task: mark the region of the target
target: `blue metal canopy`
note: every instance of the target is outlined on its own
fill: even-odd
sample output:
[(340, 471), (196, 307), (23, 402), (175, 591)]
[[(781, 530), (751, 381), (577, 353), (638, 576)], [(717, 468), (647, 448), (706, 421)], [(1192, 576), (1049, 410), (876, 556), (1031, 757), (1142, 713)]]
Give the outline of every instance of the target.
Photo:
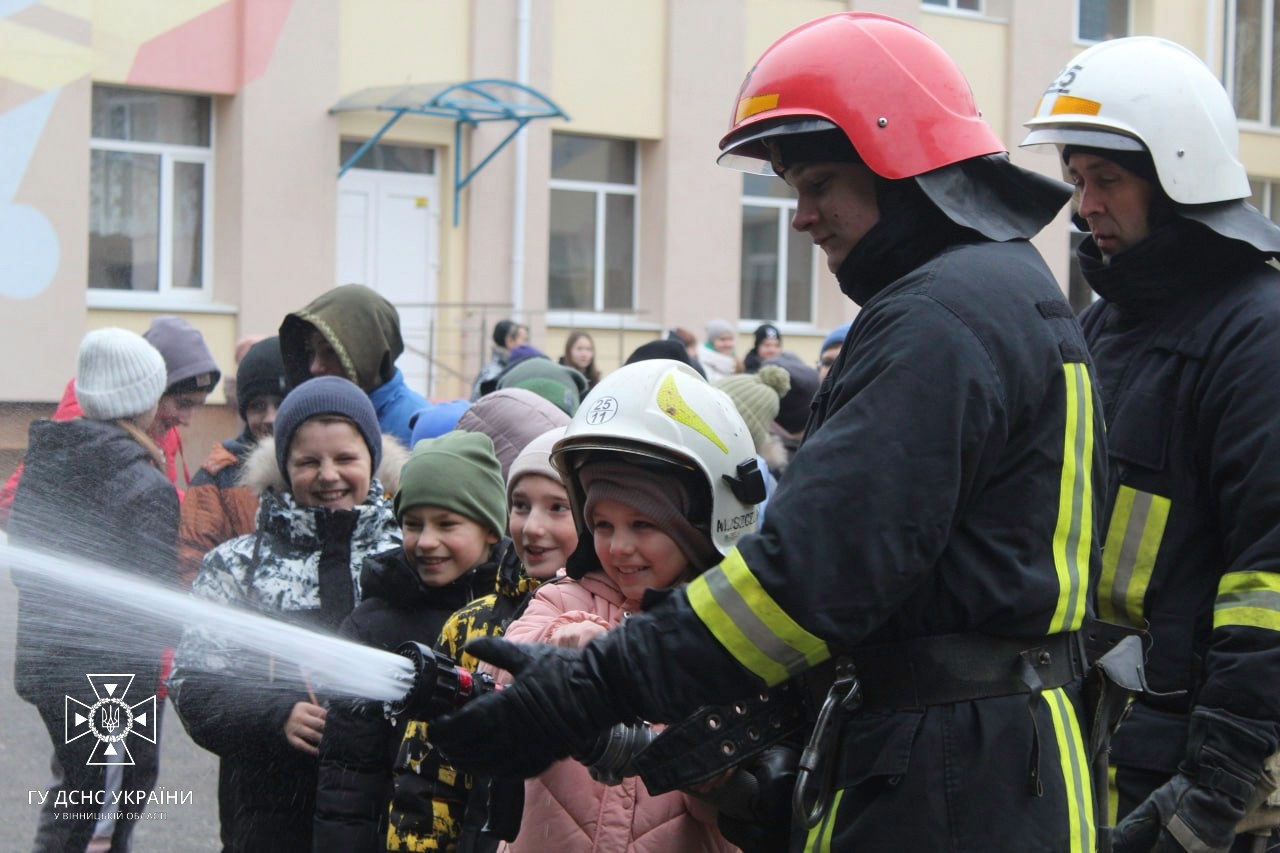
[[(500, 79), (481, 79), (460, 83), (416, 84), (367, 88), (345, 97), (330, 109), (330, 113), (370, 110), (391, 112), (392, 116), (375, 135), (363, 143), (340, 168), (338, 178), (360, 160), (403, 115), (410, 114), (448, 118), (455, 122), (454, 185), (453, 225), (459, 222), (459, 196), (462, 189), (532, 120), (542, 118), (569, 118), (556, 104), (536, 90), (515, 81)], [(516, 126), (475, 166), (463, 176), (461, 162), (463, 126), (495, 121), (513, 121)]]

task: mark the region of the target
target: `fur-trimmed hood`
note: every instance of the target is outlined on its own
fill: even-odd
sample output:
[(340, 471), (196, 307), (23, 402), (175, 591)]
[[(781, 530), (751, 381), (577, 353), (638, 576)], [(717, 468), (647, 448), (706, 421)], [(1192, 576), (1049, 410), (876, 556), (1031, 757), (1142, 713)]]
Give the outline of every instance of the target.
[[(289, 489), (277, 465), (274, 438), (262, 438), (245, 459), (237, 484), (252, 489), (257, 495), (263, 495), (269, 488), (278, 492)], [(378, 470), (374, 472), (375, 479), (381, 483), (387, 496), (393, 496), (399, 487), (401, 469), (410, 456), (409, 450), (395, 438), (389, 435), (382, 435), (382, 457)]]

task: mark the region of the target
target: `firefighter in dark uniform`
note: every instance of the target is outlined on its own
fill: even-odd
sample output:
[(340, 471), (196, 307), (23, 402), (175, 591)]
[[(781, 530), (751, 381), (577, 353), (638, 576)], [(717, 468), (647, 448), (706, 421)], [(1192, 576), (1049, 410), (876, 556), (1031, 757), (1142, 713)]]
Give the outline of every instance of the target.
[[(1141, 696), (1112, 741), (1110, 806), (1121, 820), (1114, 836), (1115, 851), (1227, 850), (1250, 803), (1266, 795), (1264, 761), (1280, 744), (1280, 438), (1280, 274), (1265, 262), (1280, 251), (1280, 229), (1244, 201), (1252, 194), (1245, 170), (1237, 158), (1238, 129), (1228, 94), (1198, 56), (1163, 38), (1137, 37), (1108, 41), (1082, 52), (1061, 72), (1040, 101), (1023, 145), (1055, 144), (1075, 189), (1076, 224), (1092, 233), (1077, 250), (1083, 273), (1100, 298), (1081, 315), (1103, 399), (1110, 455), (1103, 567), (1096, 600), (1099, 618), (1145, 632), (1149, 646), (1145, 675), (1152, 691)], [(1241, 838), (1236, 849), (1251, 849), (1253, 839)]]
[(976, 107), (969, 86), (951, 58), (916, 28), (883, 15), (855, 12), (824, 17), (787, 33), (763, 54), (742, 87), (720, 161), (782, 176), (799, 194), (793, 226), (823, 249), (843, 291), (863, 308), (815, 401), (805, 437), (756, 535), (745, 537), (721, 564), (678, 591), (647, 596), (646, 611), (578, 652), (481, 642), (473, 651), (517, 675), (515, 684), (433, 724), (435, 743), (462, 766), (514, 774), (535, 774), (557, 756), (580, 755), (599, 731), (625, 718), (678, 722), (700, 705), (721, 703), (839, 660), (831, 702), (814, 732), (818, 766), (802, 765), (805, 820), (798, 821), (791, 847), (804, 850), (1089, 851), (1095, 842), (1094, 807), (1083, 741), (1088, 729), (1080, 698), (1081, 657), (1076, 635), (1089, 611), (1090, 578), (1100, 569), (1093, 482), (1103, 477), (1104, 433), (1081, 328), (1040, 256), (1028, 241), (1067, 203), (1068, 185), (1015, 167)]

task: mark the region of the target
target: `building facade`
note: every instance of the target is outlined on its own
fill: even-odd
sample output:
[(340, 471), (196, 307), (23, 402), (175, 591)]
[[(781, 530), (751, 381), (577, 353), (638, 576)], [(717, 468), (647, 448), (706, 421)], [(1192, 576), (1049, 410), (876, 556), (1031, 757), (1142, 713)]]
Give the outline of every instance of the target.
[[(1124, 34), (1156, 34), (1182, 42), (1219, 71), (1241, 115), (1242, 158), (1255, 180), (1255, 204), (1280, 215), (1280, 137), (1280, 79), (1274, 79), (1274, 0), (396, 0), (0, 0), (0, 361), (0, 474), (17, 464), (30, 418), (49, 413), (72, 372), (78, 341), (86, 330), (111, 324), (143, 330), (156, 314), (177, 313), (199, 326), (227, 374), (240, 336), (274, 332), (284, 314), (339, 283), (358, 282), (378, 289), (399, 306), (408, 350), (400, 363), (412, 385), (435, 400), (462, 396), (489, 353), (489, 331), (504, 316), (529, 323), (534, 344), (556, 358), (571, 328), (591, 331), (602, 370), (615, 368), (636, 345), (681, 326), (701, 337), (708, 319), (736, 322), (744, 354), (760, 321), (777, 323), (786, 347), (813, 361), (824, 334), (856, 314), (805, 237), (788, 230), (792, 200), (782, 182), (721, 169), (714, 162), (742, 77), (768, 44), (795, 24), (845, 9), (883, 12), (912, 22), (940, 42), (966, 71), (981, 109), (1023, 166), (1058, 175), (1054, 157), (1015, 149), (1042, 87), (1075, 53), (1094, 40)], [(1073, 302), (1090, 298), (1068, 263), (1075, 237), (1066, 212), (1036, 240)], [(237, 427), (218, 392), (188, 439), (194, 455)]]

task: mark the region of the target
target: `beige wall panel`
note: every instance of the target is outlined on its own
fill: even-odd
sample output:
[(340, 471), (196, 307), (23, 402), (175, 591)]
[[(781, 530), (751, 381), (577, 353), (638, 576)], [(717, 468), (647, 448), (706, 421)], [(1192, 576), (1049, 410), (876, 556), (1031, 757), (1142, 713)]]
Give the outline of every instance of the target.
[[(740, 4), (745, 13), (744, 52), (739, 74), (739, 83), (746, 72), (772, 43), (791, 29), (813, 19), (849, 10), (850, 4), (839, 0), (788, 0), (784, 3), (777, 0), (746, 0)], [(726, 119), (733, 113), (727, 108), (724, 113)]]
[(471, 22), (471, 3), (466, 0), (341, 0), (341, 58), (340, 91), (344, 95), (366, 87), (410, 83), (459, 82), (469, 79), (469, 43), (466, 37)]
[(1252, 177), (1267, 178), (1273, 180), (1280, 180), (1280, 145), (1277, 145), (1277, 137), (1273, 134), (1257, 132), (1242, 132), (1240, 139), (1240, 152), (1242, 162), (1246, 164), (1248, 173)]
[[(471, 236), (466, 265), (466, 279), (455, 281), (451, 293), (452, 299), (477, 302), (510, 304), (512, 300), (513, 214), (517, 143), (514, 139), (484, 167), (461, 193), (460, 202), (463, 222)], [(517, 79), (518, 3), (507, 0), (475, 0), (473, 5), (472, 50), (475, 62), (469, 73), (471, 77)], [(465, 131), (461, 163), (464, 174), (473, 168), (513, 129), (511, 124), (497, 122)], [(545, 231), (534, 245), (545, 245)], [(541, 123), (562, 127), (564, 122), (558, 121)], [(530, 86), (545, 92), (531, 79)], [(500, 316), (488, 321), (491, 326)], [(456, 289), (460, 283), (465, 293)], [(539, 164), (544, 175), (546, 166)]]
[(76, 351), (85, 331), (86, 274), (88, 259), (88, 212), (87, 193), (89, 166), (87, 143), (89, 136), (91, 84), (86, 77), (60, 89), (12, 202), (44, 217), (58, 244), (57, 268), (48, 287), (28, 300), (0, 297), (0, 363), (7, 365), (0, 388), (2, 399), (46, 402), (59, 400), (67, 380), (74, 374)]
[(742, 79), (743, 23), (736, 0), (707, 0), (697, 3), (673, 2), (668, 3), (666, 135), (662, 141), (644, 146), (641, 195), (640, 294), (641, 322), (684, 327), (702, 338), (706, 321), (714, 317), (738, 318), (742, 173), (717, 166), (718, 142), (725, 132)]
[(233, 109), (237, 136), (228, 155), (240, 162), (233, 191), (240, 199), (218, 223), (233, 231), (226, 246), (220, 230), (218, 261), (238, 250), (242, 263), (228, 275), (220, 262), (217, 267), (219, 293), (236, 293), (240, 312), (240, 334), (267, 333), (278, 328), (283, 316), (335, 285), (338, 146), (337, 120), (327, 113), (338, 93), (339, 0), (312, 0), (294, 5), (266, 74), (240, 92)]
[[(546, 298), (550, 152), (550, 133), (576, 126), (578, 117), (552, 88), (557, 16), (560, 4), (552, 0), (532, 0), (528, 5), (528, 84), (570, 113), (572, 126), (559, 119), (538, 119), (528, 124), (522, 134), (525, 163), (522, 246), (515, 240), (517, 200), (516, 183), (521, 139), (514, 139), (477, 174), (461, 195), (462, 227), (465, 244), (465, 265), (453, 279), (449, 299), (471, 303), (471, 309), (459, 324), (456, 347), (468, 383), (490, 354), (492, 325), (506, 317), (516, 317), (530, 326), (531, 343), (550, 354), (563, 341), (548, 339), (545, 321)], [(510, 0), (474, 0), (472, 76), (519, 79), (519, 4)], [(462, 155), (464, 172), (474, 168), (513, 127), (506, 123), (495, 123), (469, 130)]]
[[(1006, 121), (1005, 95), (1009, 78), (1006, 62), (1008, 56), (1007, 27), (989, 20), (951, 15), (930, 14), (922, 16), (922, 30), (946, 50), (967, 78), (979, 109), (985, 119), (1008, 145), (1013, 144)], [(1034, 102), (1027, 106), (1028, 112)]]
[(1138, 0), (1134, 5), (1134, 32), (1157, 35), (1180, 43), (1207, 61), (1220, 77), (1220, 55), (1225, 19), (1220, 9), (1215, 11), (1213, 38), (1217, 43), (1211, 45), (1207, 40), (1205, 3), (1200, 0)]
[[(235, 317), (231, 315), (188, 312), (173, 312), (199, 330), (223, 376), (234, 375), (235, 369), (234, 353), (235, 343), (239, 336)], [(107, 309), (91, 309), (88, 313), (86, 329), (94, 329), (114, 326), (129, 329), (140, 334), (144, 333), (156, 314), (136, 311)], [(221, 381), (206, 401), (212, 405), (225, 403), (224, 385)]]
[(573, 119), (573, 131), (641, 139), (657, 139), (663, 135), (663, 95), (668, 84), (663, 78), (666, 25), (665, 4), (652, 0), (554, 0), (553, 69), (550, 95)]

